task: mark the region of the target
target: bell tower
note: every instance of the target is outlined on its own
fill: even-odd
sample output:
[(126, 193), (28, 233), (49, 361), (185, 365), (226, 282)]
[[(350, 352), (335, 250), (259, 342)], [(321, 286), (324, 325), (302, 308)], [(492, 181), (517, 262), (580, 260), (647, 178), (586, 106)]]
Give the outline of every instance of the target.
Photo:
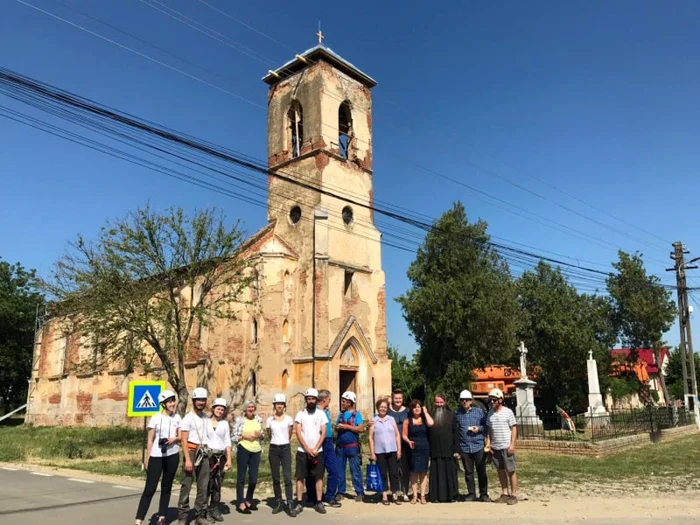
[[(372, 171), (372, 89), (377, 83), (356, 67), (320, 43), (267, 75), (262, 79), (269, 85), (268, 104), (268, 219), (275, 222), (275, 233), (295, 251), (299, 258), (296, 281), (300, 284), (297, 293), (301, 337), (295, 350), (299, 364), (311, 359), (311, 374), (319, 388), (329, 388), (333, 393), (339, 390), (332, 363), (336, 351), (338, 359), (344, 348), (334, 348), (343, 327), (354, 322), (363, 334), (366, 357), (356, 356), (376, 365), (379, 358), (386, 360), (384, 276), (381, 265), (381, 235), (374, 225)], [(368, 378), (358, 377), (356, 382), (358, 391)]]

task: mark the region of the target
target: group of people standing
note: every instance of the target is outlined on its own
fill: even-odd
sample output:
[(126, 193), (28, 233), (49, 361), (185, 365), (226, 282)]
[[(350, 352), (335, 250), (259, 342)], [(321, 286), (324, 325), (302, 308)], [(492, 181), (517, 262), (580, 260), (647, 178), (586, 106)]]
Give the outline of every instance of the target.
[[(236, 447), (236, 511), (247, 515), (257, 510), (254, 495), (265, 436), (269, 441), (268, 456), (272, 475), (275, 501), (272, 514), (285, 512), (292, 518), (301, 514), (304, 491), (308, 504), (321, 514), (326, 514), (326, 506), (339, 507), (347, 497), (346, 477), (348, 466), (356, 501), (364, 501), (361, 434), (368, 429), (370, 461), (378, 465), (384, 488), (381, 498), (383, 505), (458, 501), (458, 460), (463, 464), (468, 493), (465, 501), (489, 501), (486, 464), (489, 459), (498, 470), (502, 493), (497, 502), (512, 504), (517, 503), (517, 481), (514, 452), (517, 429), (513, 412), (503, 405), (503, 393), (495, 388), (489, 393), (489, 413), (472, 405), (472, 394), (465, 389), (460, 395), (460, 408), (454, 412), (447, 407), (445, 396), (436, 394), (432, 412), (416, 399), (405, 407), (402, 392), (398, 390), (376, 402), (376, 414), (367, 422), (356, 408), (356, 393), (344, 392), (340, 399), (341, 410), (334, 420), (330, 414), (331, 391), (311, 388), (304, 393), (305, 405), (293, 418), (286, 413), (286, 396), (277, 393), (273, 400), (273, 414), (264, 423), (252, 401), (245, 404), (244, 414), (236, 419), (232, 430), (225, 417), (227, 404), (221, 397), (213, 401), (211, 415), (205, 413), (208, 395), (204, 388), (196, 388), (192, 393), (192, 409), (183, 419), (175, 413), (177, 404), (174, 391), (166, 390), (158, 396), (163, 412), (152, 417), (149, 424), (146, 484), (136, 514), (136, 525), (141, 525), (160, 480), (161, 486), (158, 524), (163, 525), (182, 448), (184, 461), (184, 470), (178, 502), (179, 525), (188, 524), (190, 491), (196, 484), (195, 525), (224, 521), (219, 506), (224, 475), (232, 466), (232, 447)], [(292, 439), (295, 435), (298, 443), (295, 459), (296, 502), (292, 477)], [(478, 477), (478, 496), (474, 477)]]

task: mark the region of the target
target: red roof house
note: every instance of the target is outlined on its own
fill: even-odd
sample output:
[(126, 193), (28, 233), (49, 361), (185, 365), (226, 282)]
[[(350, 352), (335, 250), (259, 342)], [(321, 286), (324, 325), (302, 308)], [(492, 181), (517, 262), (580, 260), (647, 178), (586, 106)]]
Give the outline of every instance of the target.
[[(650, 376), (659, 374), (659, 363), (656, 363), (653, 349), (637, 349), (638, 359), (645, 363), (647, 372)], [(621, 349), (611, 349), (610, 352), (613, 359), (629, 360), (631, 349), (627, 348), (623, 348)], [(669, 350), (665, 347), (660, 349), (661, 366), (665, 365), (668, 358)]]

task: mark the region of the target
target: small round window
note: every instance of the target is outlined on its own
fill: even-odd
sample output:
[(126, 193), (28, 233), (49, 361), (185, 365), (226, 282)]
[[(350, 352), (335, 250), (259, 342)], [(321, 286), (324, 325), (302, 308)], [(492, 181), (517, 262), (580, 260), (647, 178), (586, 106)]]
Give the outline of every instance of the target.
[(300, 206), (296, 205), (290, 209), (289, 215), (289, 219), (292, 224), (297, 224), (300, 220), (301, 219), (302, 213)]
[(354, 219), (353, 209), (349, 206), (345, 206), (342, 211), (342, 215), (343, 221), (345, 225), (349, 225), (353, 223)]

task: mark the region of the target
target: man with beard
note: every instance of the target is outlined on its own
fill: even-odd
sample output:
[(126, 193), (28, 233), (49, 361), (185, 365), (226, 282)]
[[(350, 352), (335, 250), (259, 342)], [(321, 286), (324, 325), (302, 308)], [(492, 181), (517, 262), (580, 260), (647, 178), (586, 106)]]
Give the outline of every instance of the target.
[(296, 426), (295, 430), (299, 445), (296, 456), (296, 465), (297, 495), (298, 503), (296, 508), (297, 513), (302, 511), (301, 502), (303, 497), (304, 485), (307, 477), (310, 473), (315, 479), (316, 502), (314, 506), (315, 510), (322, 514), (326, 513), (322, 500), (322, 491), (324, 468), (324, 460), (322, 448), (326, 433), (327, 418), (324, 412), (317, 409), (318, 391), (311, 387), (305, 392), (306, 405), (305, 409), (298, 412), (295, 419)]
[(434, 409), (431, 415), (435, 423), (430, 429), (429, 437), (430, 443), (430, 484), (428, 500), (432, 502), (452, 502), (458, 497), (458, 485), (457, 466), (455, 458), (459, 457), (458, 440), (458, 431), (453, 412), (445, 404), (445, 397), (441, 394), (437, 394), (434, 399)]
[[(401, 440), (402, 444), (401, 457), (399, 461), (400, 478), (399, 483), (400, 490), (404, 501), (409, 501), (408, 494), (410, 471), (410, 465), (409, 461), (410, 447), (404, 440)], [(403, 395), (402, 390), (397, 389), (392, 393), (391, 404), (387, 414), (394, 418), (399, 429), (403, 429), (403, 422), (408, 418), (409, 412), (403, 403)]]
[(209, 417), (204, 412), (207, 402), (208, 394), (206, 389), (199, 387), (194, 389), (191, 396), (193, 405), (192, 410), (182, 419), (180, 433), (185, 463), (178, 504), (178, 521), (180, 525), (186, 525), (188, 521), (190, 492), (193, 484), (196, 484), (196, 497), (194, 506), (196, 518), (194, 524), (199, 525), (208, 525), (207, 512), (207, 496), (210, 470), (208, 450), (207, 430), (209, 423)]

